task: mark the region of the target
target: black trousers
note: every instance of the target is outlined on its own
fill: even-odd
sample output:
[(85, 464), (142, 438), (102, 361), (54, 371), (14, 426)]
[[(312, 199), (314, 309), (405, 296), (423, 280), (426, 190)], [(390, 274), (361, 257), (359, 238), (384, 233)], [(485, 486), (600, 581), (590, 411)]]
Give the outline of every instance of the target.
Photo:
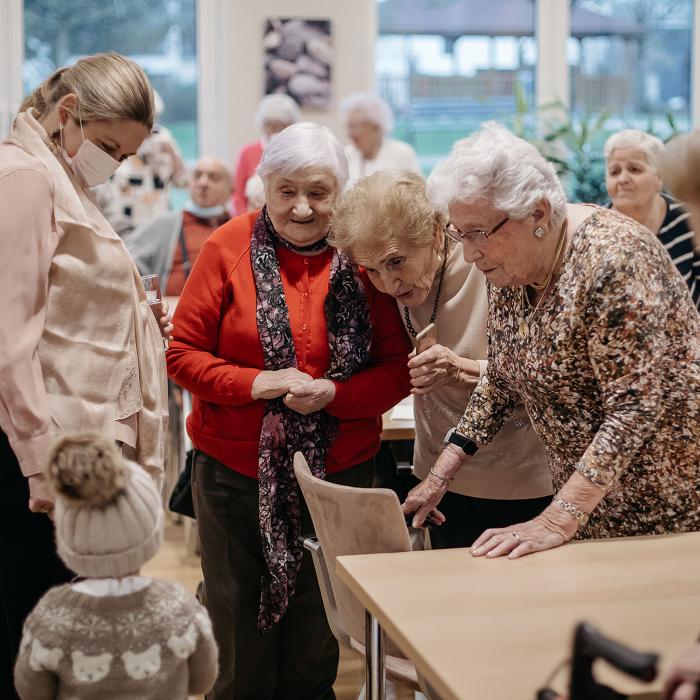
[[(328, 625), (310, 554), (306, 552), (296, 583), (296, 591), (282, 619), (264, 636), (256, 629), (261, 577), (266, 568), (259, 529), (257, 480), (240, 475), (198, 450), (193, 461), (192, 488), (201, 544), (202, 567), (204, 575), (204, 603), (212, 618), (215, 637), (219, 646), (219, 676), (213, 689), (207, 696), (207, 700), (333, 700), (335, 696), (332, 688), (337, 672), (339, 649)], [(353, 486), (368, 487), (372, 484), (373, 466), (371, 461), (327, 477), (329, 481)], [(302, 533), (311, 534), (313, 529), (308, 510), (302, 505)]]
[[(505, 500), (476, 498), (459, 494), (447, 492), (437, 507), (446, 517), (446, 522), (439, 526), (430, 526), (431, 545), (435, 549), (469, 547), (486, 529), (504, 527), (530, 520), (543, 511), (551, 502), (552, 496), (528, 499)], [(421, 482), (412, 476), (413, 486)]]
[(24, 620), (38, 601), (50, 587), (70, 581), (74, 576), (64, 565), (56, 553), (53, 524), (47, 515), (32, 513), (28, 507), (29, 494), (27, 480), (22, 474), (17, 460), (4, 433), (0, 430), (0, 531), (2, 535), (2, 544), (0, 558), (0, 698), (7, 700), (18, 698), (14, 690), (12, 671), (19, 647)]

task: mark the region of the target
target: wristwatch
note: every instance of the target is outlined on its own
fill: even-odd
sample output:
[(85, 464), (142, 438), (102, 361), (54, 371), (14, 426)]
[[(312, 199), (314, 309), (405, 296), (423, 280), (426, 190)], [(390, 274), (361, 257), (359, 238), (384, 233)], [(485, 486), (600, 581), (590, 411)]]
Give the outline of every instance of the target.
[(443, 441), (443, 445), (453, 444), (460, 448), (467, 456), (473, 456), (479, 449), (477, 444), (473, 441), (457, 432), (456, 428), (454, 427), (447, 432)]

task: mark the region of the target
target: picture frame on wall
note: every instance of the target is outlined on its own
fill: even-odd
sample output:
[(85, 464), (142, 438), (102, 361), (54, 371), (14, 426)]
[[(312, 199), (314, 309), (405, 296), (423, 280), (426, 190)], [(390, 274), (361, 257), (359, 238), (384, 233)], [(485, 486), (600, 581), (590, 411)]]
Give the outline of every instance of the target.
[(264, 73), (265, 84), (264, 89), (265, 94), (286, 93), (296, 100), (302, 108), (323, 111), (330, 110), (332, 93), (333, 53), (332, 27), (330, 19), (283, 18), (277, 17), (266, 20), (263, 38), (265, 68)]

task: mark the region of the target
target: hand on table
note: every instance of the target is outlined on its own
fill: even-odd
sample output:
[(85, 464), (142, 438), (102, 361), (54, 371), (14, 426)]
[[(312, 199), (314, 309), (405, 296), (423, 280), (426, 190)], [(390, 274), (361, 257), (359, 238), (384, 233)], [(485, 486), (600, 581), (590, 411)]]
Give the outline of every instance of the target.
[(303, 415), (307, 415), (314, 412), (321, 410), (332, 401), (335, 396), (336, 390), (335, 385), (331, 380), (320, 378), (308, 382), (292, 384), (284, 399), (285, 404), (291, 409)]
[(412, 352), (408, 364), (410, 371), (412, 389), (411, 393), (415, 395), (424, 395), (443, 385), (475, 385), (479, 380), (480, 375), (479, 362), (461, 357), (445, 346), (437, 344), (418, 354)]
[(29, 499), (29, 510), (35, 513), (44, 513), (53, 518), (54, 505), (53, 494), (43, 474), (37, 474), (28, 477), (28, 482), (30, 498)]
[(474, 543), (470, 549), (473, 556), (485, 556), (492, 558), (507, 555), (509, 559), (515, 559), (522, 556), (560, 546), (572, 538), (576, 530), (576, 524), (573, 520), (571, 525), (562, 526), (560, 522), (551, 517), (547, 508), (543, 513), (529, 521), (504, 528), (491, 528), (486, 530)]
[(280, 370), (267, 370), (263, 371), (257, 376), (253, 382), (251, 392), (251, 396), (253, 400), (264, 399), (270, 399), (285, 395), (289, 392), (291, 386), (313, 381), (311, 376), (302, 372), (295, 368), (287, 368)]
[(694, 700), (700, 697), (699, 689), (700, 681), (700, 643), (696, 643), (693, 647), (687, 650), (674, 664), (665, 680), (662, 695), (663, 700)]

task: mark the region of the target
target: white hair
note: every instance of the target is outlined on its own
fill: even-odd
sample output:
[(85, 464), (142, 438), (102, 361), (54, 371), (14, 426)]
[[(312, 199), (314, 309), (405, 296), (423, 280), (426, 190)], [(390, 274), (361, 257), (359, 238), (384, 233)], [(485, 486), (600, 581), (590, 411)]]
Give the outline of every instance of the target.
[(641, 150), (643, 153), (646, 161), (656, 172), (658, 165), (659, 159), (664, 149), (664, 143), (657, 137), (642, 131), (631, 129), (626, 129), (611, 135), (607, 140), (604, 147), (604, 155), (607, 162), (615, 149), (634, 148)]
[(267, 95), (261, 99), (257, 106), (254, 119), (256, 125), (259, 130), (263, 130), (266, 123), (271, 122), (280, 122), (289, 125), (296, 123), (301, 119), (301, 111), (296, 101), (288, 95), (279, 93)]
[(329, 169), (336, 178), (339, 190), (343, 189), (349, 178), (348, 160), (343, 147), (328, 127), (309, 122), (301, 122), (292, 125), (273, 136), (265, 149), (259, 166), (256, 171), (266, 184), (270, 175), (288, 175), (308, 167), (320, 167)]
[(394, 127), (394, 118), (391, 108), (387, 102), (375, 93), (369, 92), (356, 92), (344, 98), (339, 105), (339, 112), (343, 124), (347, 125), (348, 119), (351, 112), (359, 112), (365, 120), (378, 126), (384, 135), (390, 134)]
[(455, 202), (472, 202), (483, 197), (497, 210), (516, 220), (525, 218), (539, 200), (546, 199), (552, 208), (551, 217), (554, 227), (562, 224), (566, 216), (566, 196), (562, 185), (553, 167), (537, 150), (533, 145), (513, 134), (502, 125), (492, 121), (484, 123), (480, 129), (469, 137), (458, 141), (454, 144), (448, 156), (436, 165), (427, 182), (428, 195), (433, 205), (441, 212), (446, 212), (449, 205)]
[(164, 103), (161, 96), (155, 88), (153, 88), (154, 111), (154, 115), (156, 122), (160, 117), (164, 110)]

